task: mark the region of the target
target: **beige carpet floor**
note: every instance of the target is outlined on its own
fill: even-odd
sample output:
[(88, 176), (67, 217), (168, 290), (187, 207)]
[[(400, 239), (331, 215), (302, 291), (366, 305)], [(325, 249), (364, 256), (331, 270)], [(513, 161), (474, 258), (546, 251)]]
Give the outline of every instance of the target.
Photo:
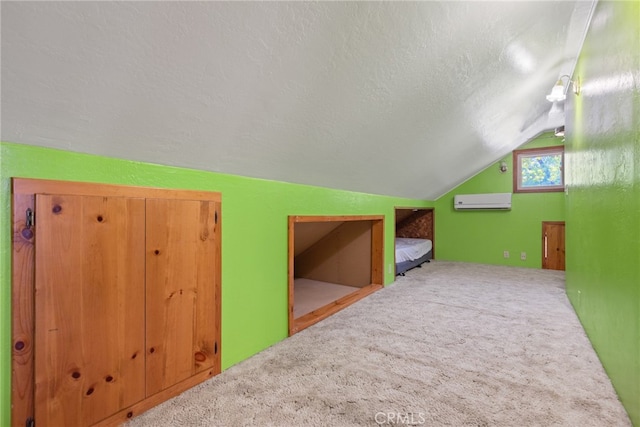
[(448, 262), (432, 262), (401, 277), (393, 284), (319, 323), (230, 368), (212, 379), (130, 421), (129, 426), (365, 426), (388, 425), (465, 426), (626, 426), (631, 425), (564, 292), (564, 274), (560, 272)]

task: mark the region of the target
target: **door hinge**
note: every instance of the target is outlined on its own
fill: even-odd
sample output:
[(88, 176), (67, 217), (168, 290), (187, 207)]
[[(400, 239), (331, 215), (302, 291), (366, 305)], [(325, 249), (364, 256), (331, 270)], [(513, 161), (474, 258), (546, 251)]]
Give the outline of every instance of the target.
[(218, 352), (218, 345), (217, 340), (214, 345), (214, 354), (217, 354)]
[(218, 220), (218, 216), (217, 209), (214, 214), (214, 223), (217, 224)]
[(35, 427), (35, 422), (34, 418), (30, 417), (26, 419), (25, 426), (26, 427)]
[(26, 227), (28, 228), (32, 228), (35, 224), (35, 213), (31, 208), (27, 208), (26, 213)]

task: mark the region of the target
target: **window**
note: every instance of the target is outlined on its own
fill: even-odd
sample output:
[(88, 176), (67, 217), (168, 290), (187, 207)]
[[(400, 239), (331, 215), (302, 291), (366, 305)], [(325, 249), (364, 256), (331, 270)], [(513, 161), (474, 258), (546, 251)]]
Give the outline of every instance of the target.
[(551, 147), (517, 150), (513, 151), (513, 193), (564, 191), (564, 173), (563, 169), (564, 151), (564, 146), (555, 146)]

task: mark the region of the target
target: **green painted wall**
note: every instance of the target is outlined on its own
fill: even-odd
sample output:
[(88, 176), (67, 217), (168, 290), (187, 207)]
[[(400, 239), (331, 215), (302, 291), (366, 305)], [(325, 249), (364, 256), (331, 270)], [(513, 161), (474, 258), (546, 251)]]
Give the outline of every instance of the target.
[[(463, 194), (499, 193), (513, 192), (512, 155), (510, 154), (436, 200), (435, 220), (436, 232), (436, 245), (435, 254), (437, 259), (490, 264), (540, 268), (542, 264), (542, 221), (564, 221), (564, 192), (546, 193), (512, 194), (512, 211), (454, 211), (453, 206), (454, 195)], [(529, 148), (562, 145), (562, 140), (549, 133), (540, 136), (521, 148)], [(508, 172), (502, 174), (499, 170), (499, 163), (503, 160), (508, 164)], [(522, 261), (519, 255), (526, 251), (526, 260)], [(510, 257), (505, 260), (503, 251), (509, 251)]]
[(223, 198), (222, 275), (222, 355), (223, 369), (228, 367), (287, 337), (287, 215), (385, 214), (385, 236), (386, 284), (393, 282), (394, 206), (430, 207), (432, 203), (422, 201), (343, 191), (142, 163), (9, 143), (0, 143), (0, 182), (1, 186), (0, 213), (0, 246), (0, 426), (10, 425), (10, 287), (10, 177), (24, 177), (219, 191)]
[(600, 1), (597, 6), (575, 75), (581, 79), (582, 91), (579, 96), (570, 96), (568, 101), (566, 146), (568, 194), (566, 200), (567, 234), (567, 260), (566, 273), (567, 293), (597, 353), (633, 423), (640, 427), (640, 2), (614, 2)]

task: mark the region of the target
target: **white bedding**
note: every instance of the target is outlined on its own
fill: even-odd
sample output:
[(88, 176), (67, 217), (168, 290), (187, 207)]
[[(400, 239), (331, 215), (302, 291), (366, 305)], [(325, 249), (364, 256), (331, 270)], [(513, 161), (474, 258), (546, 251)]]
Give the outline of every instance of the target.
[(428, 239), (404, 238), (395, 238), (395, 245), (396, 263), (418, 259), (427, 253), (432, 249), (432, 241)]

